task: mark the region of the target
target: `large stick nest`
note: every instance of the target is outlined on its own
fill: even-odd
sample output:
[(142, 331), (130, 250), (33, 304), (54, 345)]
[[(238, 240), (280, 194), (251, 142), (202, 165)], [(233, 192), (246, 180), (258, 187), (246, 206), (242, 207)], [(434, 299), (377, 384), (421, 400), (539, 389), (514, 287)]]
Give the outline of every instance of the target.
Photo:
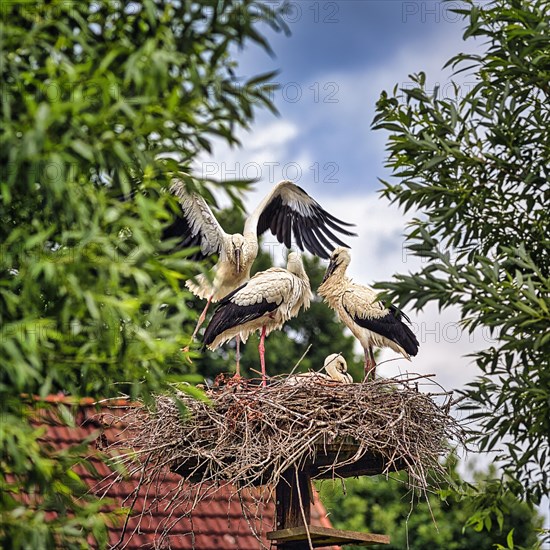
[[(195, 398), (184, 392), (156, 397), (154, 408), (135, 407), (121, 419), (126, 426), (123, 438), (109, 448), (118, 456), (113, 459), (127, 466), (127, 471), (140, 480), (129, 499), (135, 501), (141, 493), (146, 499), (134, 531), (139, 530), (142, 517), (159, 506), (171, 510), (169, 516), (158, 529), (161, 538), (169, 536), (173, 525), (183, 517), (191, 518), (196, 505), (222, 488), (230, 500), (235, 497), (240, 500), (243, 517), (263, 548), (261, 535), (265, 505), (273, 496), (276, 485), (285, 471), (307, 470), (314, 478), (342, 477), (407, 470), (411, 486), (425, 494), (426, 490), (447, 477), (443, 459), (453, 448), (464, 444), (464, 431), (450, 413), (452, 394), (443, 391), (426, 376), (409, 376), (344, 385), (313, 376), (291, 386), (286, 378), (271, 378), (269, 386), (264, 388), (249, 381), (232, 379), (207, 391), (208, 401)], [(179, 473), (181, 479), (176, 488), (165, 484), (169, 470)], [(438, 392), (422, 393), (418, 387), (427, 383)], [(116, 474), (110, 486), (124, 478)]]
[(433, 477), (446, 477), (442, 459), (450, 452), (451, 444), (463, 444), (463, 430), (450, 413), (451, 393), (422, 393), (418, 387), (419, 381), (427, 382), (425, 377), (383, 379), (346, 385), (326, 381), (313, 376), (296, 385), (290, 385), (283, 379), (273, 379), (268, 387), (251, 386), (245, 381), (224, 385), (208, 391), (209, 401), (202, 401), (179, 391), (176, 396), (157, 396), (155, 410), (142, 409), (132, 420), (131, 430), (135, 435), (130, 445), (146, 463), (149, 472), (169, 467), (191, 483), (229, 483), (241, 488), (267, 484), (274, 488), (284, 471), (291, 467), (310, 468), (314, 477), (338, 477), (344, 466), (352, 476), (353, 464), (371, 460), (379, 464), (380, 474), (403, 469), (407, 470), (412, 485), (424, 489), (433, 483)]

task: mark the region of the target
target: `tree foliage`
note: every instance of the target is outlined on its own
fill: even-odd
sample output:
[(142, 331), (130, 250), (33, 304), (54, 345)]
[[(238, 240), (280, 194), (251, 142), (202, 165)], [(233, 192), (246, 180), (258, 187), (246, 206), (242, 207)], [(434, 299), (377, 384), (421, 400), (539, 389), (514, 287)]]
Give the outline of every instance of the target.
[(428, 302), (436, 302), (440, 308), (455, 306), (460, 312), (464, 326), (468, 331), (483, 330), (493, 336), (495, 343), (478, 350), (474, 355), (481, 373), (464, 391), (480, 428), (475, 438), (481, 450), (496, 452), (507, 477), (507, 487), (537, 503), (549, 491), (550, 471), (550, 247), (550, 187), (548, 183), (550, 166), (550, 23), (546, 0), (498, 0), (481, 4), (468, 0), (462, 10), (467, 25), (463, 38), (484, 41), (483, 53), (459, 54), (447, 63), (459, 72), (466, 72), (476, 83), (466, 94), (456, 85), (456, 98), (441, 97), (436, 90), (428, 93), (424, 74), (414, 76), (415, 87), (380, 96), (373, 128), (389, 131), (387, 163), (398, 183), (385, 181), (383, 194), (406, 209), (419, 213), (407, 233), (411, 253), (426, 260), (418, 270), (381, 286), (390, 288), (389, 297), (403, 306), (409, 303), (419, 310)]
[[(339, 483), (327, 482), (320, 484), (321, 497), (335, 528), (390, 534), (392, 543), (386, 547), (390, 550), (438, 548), (449, 550), (492, 550), (499, 545), (505, 548), (538, 548), (537, 531), (542, 527), (542, 519), (529, 504), (521, 502), (509, 491), (498, 497), (497, 519), (494, 523), (488, 515), (476, 522), (469, 521), (476, 513), (475, 501), (467, 497), (459, 497), (452, 486), (442, 486), (437, 494), (429, 495), (427, 501), (421, 496), (415, 494), (408, 486), (406, 476), (402, 473), (387, 479), (383, 476), (367, 477), (347, 480), (345, 493)], [(496, 475), (493, 468), (486, 472), (479, 472), (474, 475), (484, 492), (491, 493), (499, 483), (486, 480)], [(454, 463), (448, 463), (449, 471), (456, 484), (462, 484)]]
[[(282, 30), (280, 14), (258, 0), (199, 1), (72, 2), (2, 3), (0, 67), (2, 98), (0, 201), (0, 311), (2, 368), (0, 374), (0, 496), (0, 546), (7, 548), (81, 548), (94, 538), (101, 547), (105, 539), (104, 521), (91, 497), (79, 501), (84, 489), (71, 467), (79, 461), (79, 449), (61, 451), (48, 448), (39, 441), (42, 431), (30, 426), (25, 398), (59, 392), (103, 398), (123, 393), (146, 399), (188, 370), (178, 351), (187, 341), (195, 314), (185, 306), (189, 295), (181, 283), (192, 271), (185, 251), (170, 255), (158, 239), (177, 205), (162, 189), (177, 170), (190, 175), (192, 160), (209, 149), (213, 135), (236, 144), (235, 130), (250, 125), (256, 106), (271, 106), (266, 85), (272, 74), (241, 80), (231, 52), (251, 41), (270, 49), (257, 27), (263, 23)], [(187, 175), (187, 184), (208, 195), (207, 184)], [(234, 197), (241, 185), (226, 181), (224, 189)], [(27, 506), (19, 496), (22, 492), (37, 495)], [(58, 512), (55, 520), (44, 522), (46, 509)], [(121, 202), (121, 195), (133, 197)]]

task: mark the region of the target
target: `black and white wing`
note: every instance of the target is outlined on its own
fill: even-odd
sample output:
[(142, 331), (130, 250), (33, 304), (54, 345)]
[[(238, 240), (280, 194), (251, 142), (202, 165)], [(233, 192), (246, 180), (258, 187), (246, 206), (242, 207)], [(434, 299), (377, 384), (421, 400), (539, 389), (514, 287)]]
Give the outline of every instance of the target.
[(342, 298), (342, 305), (347, 313), (357, 325), (396, 343), (404, 349), (411, 357), (418, 354), (419, 343), (415, 335), (403, 319), (410, 321), (408, 317), (395, 306), (391, 306), (387, 309), (379, 302), (372, 302), (373, 291), (359, 285), (353, 285), (352, 290), (345, 292)]
[(283, 181), (278, 183), (247, 220), (245, 226), (245, 234), (251, 232), (259, 236), (269, 229), (286, 248), (291, 248), (292, 235), (301, 251), (306, 250), (326, 260), (337, 245), (350, 248), (336, 236), (333, 231), (349, 236), (357, 235), (344, 228), (355, 225), (340, 220), (325, 210), (309, 195), (300, 187), (289, 181)]
[(199, 247), (199, 250), (190, 258), (196, 260), (203, 259), (214, 254), (219, 254), (228, 235), (223, 230), (206, 202), (201, 196), (187, 191), (183, 182), (175, 179), (170, 188), (170, 192), (178, 198), (181, 208), (181, 214), (176, 217), (175, 221), (163, 231), (163, 240), (171, 238), (178, 238), (177, 249)]
[[(204, 346), (208, 346), (212, 344), (217, 337), (227, 330), (244, 325), (246, 323), (260, 318), (263, 316), (276, 310), (280, 304), (276, 302), (269, 302), (265, 297), (260, 300), (252, 303), (240, 303), (239, 300), (235, 301), (228, 300), (221, 303), (216, 309), (212, 318), (205, 331), (203, 339)], [(244, 287), (241, 287), (234, 292), (240, 291)]]
[(286, 270), (279, 268), (271, 268), (265, 271), (258, 273), (246, 283), (223, 298), (216, 309), (208, 326), (205, 331), (203, 341), (205, 346), (212, 344), (217, 337), (227, 330), (244, 325), (276, 310), (293, 291), (293, 277)]

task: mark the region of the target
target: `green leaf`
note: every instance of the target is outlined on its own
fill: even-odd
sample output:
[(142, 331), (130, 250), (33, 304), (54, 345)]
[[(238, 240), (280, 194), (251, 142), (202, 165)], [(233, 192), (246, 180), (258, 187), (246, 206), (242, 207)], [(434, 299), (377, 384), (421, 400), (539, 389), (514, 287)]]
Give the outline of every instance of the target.
[(507, 541), (507, 548), (512, 549), (514, 548), (514, 543), (513, 539), (514, 529), (512, 528), (508, 533), (506, 541)]
[(79, 139), (74, 139), (70, 144), (71, 149), (79, 155), (85, 159), (91, 162), (94, 160), (94, 156), (93, 149), (90, 145)]

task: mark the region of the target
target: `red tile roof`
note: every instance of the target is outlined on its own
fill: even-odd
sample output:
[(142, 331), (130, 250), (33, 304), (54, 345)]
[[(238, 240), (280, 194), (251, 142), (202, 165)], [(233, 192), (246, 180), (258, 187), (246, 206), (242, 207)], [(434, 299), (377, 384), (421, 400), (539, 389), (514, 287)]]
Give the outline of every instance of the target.
[[(98, 406), (90, 399), (75, 401), (63, 396), (50, 396), (45, 400), (53, 405), (46, 413), (43, 409), (32, 423), (47, 426), (44, 441), (59, 449), (80, 443), (86, 438), (93, 438), (87, 461), (93, 463), (101, 477), (108, 481), (99, 481), (83, 468), (77, 472), (93, 491), (114, 500), (117, 506), (133, 507), (124, 535), (122, 525), (109, 526), (109, 540), (112, 545), (118, 544), (122, 536), (122, 547), (126, 550), (155, 548), (176, 550), (191, 549), (201, 550), (230, 549), (249, 550), (262, 548), (243, 514), (239, 500), (234, 491), (227, 487), (218, 490), (209, 498), (199, 503), (190, 518), (183, 508), (169, 505), (169, 499), (154, 500), (160, 496), (172, 495), (181, 485), (182, 478), (168, 471), (162, 482), (147, 486), (141, 486), (136, 497), (134, 491), (139, 481), (139, 473), (135, 473), (126, 481), (114, 481), (114, 474), (97, 456), (99, 450), (123, 437), (123, 423), (118, 421), (128, 410), (128, 402), (107, 402)], [(272, 501), (263, 507), (262, 514), (263, 521), (256, 526), (266, 547), (271, 545), (265, 537), (265, 533), (274, 527), (275, 507)], [(331, 526), (321, 503), (317, 500), (311, 511), (312, 524), (327, 527)], [(68, 427), (61, 421), (58, 408), (59, 403), (70, 406), (75, 418), (74, 427)], [(254, 503), (252, 497), (246, 497), (246, 504), (253, 507)], [(107, 504), (106, 510), (113, 508)]]

